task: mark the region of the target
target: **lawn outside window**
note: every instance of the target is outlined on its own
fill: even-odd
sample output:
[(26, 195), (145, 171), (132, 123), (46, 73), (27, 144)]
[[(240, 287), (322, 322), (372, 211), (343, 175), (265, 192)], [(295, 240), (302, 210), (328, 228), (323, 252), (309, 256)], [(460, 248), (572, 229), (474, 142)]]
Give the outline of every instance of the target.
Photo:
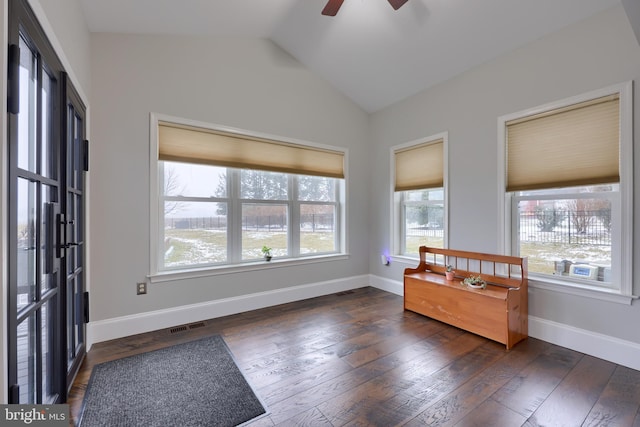
[[(152, 205), (158, 207), (151, 210), (152, 252), (151, 278), (172, 275), (187, 275), (194, 271), (199, 276), (207, 273), (217, 274), (222, 270), (235, 270), (255, 267), (264, 268), (262, 246), (272, 247), (273, 263), (268, 263), (270, 268), (285, 261), (344, 255), (344, 179), (313, 170), (307, 175), (303, 166), (298, 174), (270, 166), (260, 169), (258, 165), (230, 167), (228, 160), (216, 161), (214, 149), (207, 151), (209, 142), (218, 136), (212, 128), (190, 122), (151, 115), (152, 142), (151, 157), (156, 179), (151, 179)], [(186, 152), (199, 144), (206, 148), (201, 155), (207, 159), (200, 161), (191, 154), (182, 158), (162, 157), (162, 123), (169, 123), (171, 130), (184, 128), (188, 130), (185, 138), (193, 138), (187, 148), (173, 152)], [(229, 131), (225, 128), (223, 144), (234, 144), (239, 137), (242, 143), (253, 144), (249, 152), (254, 153), (264, 139), (266, 144), (280, 144), (279, 141), (244, 135), (229, 137)], [(344, 152), (314, 146), (308, 146), (312, 156), (318, 153), (344, 157)], [(287, 150), (287, 143), (297, 152), (294, 156), (307, 155), (304, 144), (288, 142), (274, 148)], [(185, 144), (179, 131), (171, 137), (179, 144)], [(202, 140), (193, 139), (203, 136)]]
[(527, 258), (531, 285), (535, 287), (628, 303), (633, 299), (631, 277), (632, 255), (632, 148), (631, 83), (625, 83), (502, 117), (498, 119), (499, 153), (504, 155), (501, 189), (503, 193), (504, 253)]
[(401, 216), (401, 254), (413, 257), (419, 257), (419, 247), (424, 246), (444, 248), (444, 218), (444, 188), (429, 189), (405, 191), (398, 194)]

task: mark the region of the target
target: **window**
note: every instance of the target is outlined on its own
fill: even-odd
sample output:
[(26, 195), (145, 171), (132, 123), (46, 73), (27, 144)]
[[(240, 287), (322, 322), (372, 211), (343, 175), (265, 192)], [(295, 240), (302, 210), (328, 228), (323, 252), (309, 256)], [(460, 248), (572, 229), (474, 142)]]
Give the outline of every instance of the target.
[(447, 134), (440, 134), (420, 142), (416, 142), (393, 148), (394, 202), (394, 225), (393, 230), (398, 230), (394, 239), (394, 253), (398, 255), (417, 257), (419, 247), (423, 245), (442, 248), (446, 247), (446, 213), (445, 158)]
[(401, 246), (401, 255), (418, 255), (420, 246), (444, 248), (444, 189), (440, 187), (435, 189), (415, 190), (405, 191), (398, 194), (400, 205), (402, 222), (401, 226), (403, 239)]
[(505, 192), (505, 246), (511, 254), (528, 258), (529, 275), (537, 283), (614, 293), (630, 296), (631, 292), (632, 179), (631, 150), (631, 84), (620, 85), (534, 109), (499, 118), (502, 149), (505, 154), (504, 186)]
[(344, 153), (335, 150), (216, 131), (208, 128), (189, 126), (158, 120), (152, 115), (152, 128), (158, 128), (157, 149), (151, 151), (157, 170), (157, 181), (152, 183), (158, 201), (154, 229), (156, 239), (153, 272), (157, 273), (249, 264), (263, 261), (262, 246), (271, 247), (274, 260), (343, 253), (344, 182), (343, 173)]

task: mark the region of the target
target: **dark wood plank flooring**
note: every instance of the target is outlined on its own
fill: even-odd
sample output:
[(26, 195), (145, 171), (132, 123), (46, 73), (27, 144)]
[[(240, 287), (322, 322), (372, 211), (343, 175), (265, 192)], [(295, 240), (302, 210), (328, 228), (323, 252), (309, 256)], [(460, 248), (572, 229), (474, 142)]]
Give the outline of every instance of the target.
[(223, 336), (248, 380), (267, 406), (270, 414), (250, 424), (254, 427), (273, 426), (483, 426), (617, 426), (640, 427), (640, 372), (532, 338), (506, 351), (504, 346), (403, 309), (402, 297), (369, 287), (187, 325), (179, 331), (163, 330), (96, 344), (88, 354), (71, 390), (69, 401), (73, 418), (77, 420), (92, 367), (96, 364), (216, 334)]

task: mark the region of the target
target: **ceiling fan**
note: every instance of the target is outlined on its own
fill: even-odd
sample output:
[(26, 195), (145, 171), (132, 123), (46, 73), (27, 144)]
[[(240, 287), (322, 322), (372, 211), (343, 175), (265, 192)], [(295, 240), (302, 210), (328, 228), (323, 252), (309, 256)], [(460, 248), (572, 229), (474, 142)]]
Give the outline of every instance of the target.
[[(329, 0), (325, 7), (322, 11), (322, 15), (331, 16), (335, 16), (340, 8), (344, 0)], [(409, 0), (388, 0), (391, 6), (396, 10), (405, 4)]]

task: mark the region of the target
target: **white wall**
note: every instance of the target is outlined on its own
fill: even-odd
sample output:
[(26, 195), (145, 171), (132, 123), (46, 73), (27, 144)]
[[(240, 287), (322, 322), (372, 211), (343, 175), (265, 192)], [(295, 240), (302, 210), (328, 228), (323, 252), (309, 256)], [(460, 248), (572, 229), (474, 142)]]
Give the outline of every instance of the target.
[(48, 36), (62, 62), (74, 86), (87, 105), (88, 103), (91, 79), (90, 60), (90, 38), (88, 28), (84, 20), (84, 16), (80, 0), (29, 0), (31, 6)]
[[(260, 39), (226, 39), (201, 37), (92, 34), (92, 97), (95, 101), (92, 108), (91, 169), (91, 300), (92, 330), (102, 339), (116, 324), (129, 326), (147, 313), (170, 310), (188, 305), (232, 299), (247, 294), (266, 293), (280, 289), (365, 275), (368, 271), (368, 207), (358, 195), (368, 190), (367, 145), (368, 116), (345, 97), (306, 69), (289, 55), (269, 41)], [(350, 257), (346, 260), (151, 284), (147, 295), (135, 296), (135, 282), (144, 281), (149, 271), (149, 112), (158, 113), (348, 149), (348, 238)], [(204, 316), (215, 317), (217, 313), (212, 302)], [(128, 331), (118, 330), (121, 336)], [(156, 323), (156, 329), (164, 326)]]
[[(372, 185), (388, 189), (389, 171), (389, 147), (443, 131), (449, 131), (450, 248), (494, 253), (499, 247), (498, 237), (501, 226), (498, 222), (499, 197), (497, 169), (497, 120), (500, 116), (629, 80), (635, 80), (635, 130), (640, 129), (640, 49), (624, 10), (620, 5), (592, 18), (550, 35), (372, 115), (372, 163), (376, 172), (371, 178)], [(529, 312), (533, 319), (541, 319), (537, 324), (557, 324), (619, 339), (640, 345), (640, 303), (630, 306), (531, 288)], [(380, 249), (389, 246), (390, 226), (390, 192), (372, 192), (370, 210), (375, 213), (371, 220), (371, 273), (387, 282), (398, 280), (405, 265), (399, 261), (387, 269), (376, 262)], [(635, 209), (634, 245), (637, 251), (640, 246), (640, 209)], [(635, 174), (635, 206), (640, 198), (640, 177)], [(640, 260), (635, 256), (634, 270), (640, 272)], [(635, 164), (639, 165), (640, 151), (635, 147)], [(640, 286), (635, 282), (634, 293), (640, 295)]]
[(625, 9), (625, 11), (634, 31), (639, 42), (640, 42), (640, 3), (636, 0), (622, 0), (622, 3)]

